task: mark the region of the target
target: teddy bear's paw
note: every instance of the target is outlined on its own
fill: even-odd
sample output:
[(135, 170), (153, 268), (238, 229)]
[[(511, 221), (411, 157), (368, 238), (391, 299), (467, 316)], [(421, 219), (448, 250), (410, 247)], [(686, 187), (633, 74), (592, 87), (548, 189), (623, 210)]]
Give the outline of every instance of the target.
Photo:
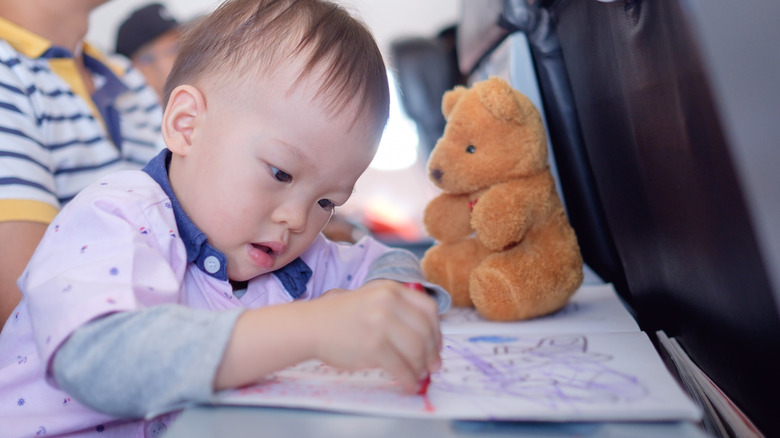
[(491, 269), (478, 269), (472, 272), (470, 283), (470, 295), (475, 307), (484, 318), (495, 321), (512, 321), (530, 317), (521, 312), (516, 301), (516, 286), (511, 283), (507, 277), (498, 271)]
[(502, 270), (489, 267), (481, 266), (472, 273), (470, 282), (471, 296), (474, 305), (482, 316), (493, 321), (515, 321), (533, 318), (554, 312), (564, 306), (571, 295), (570, 291), (550, 289), (550, 285), (541, 278), (530, 282), (528, 276), (520, 276), (513, 273), (507, 273)]
[(463, 284), (448, 290), (450, 293), (453, 307), (464, 307), (473, 308), (474, 305), (470, 297), (468, 287), (468, 283)]
[(447, 260), (442, 257), (442, 253), (432, 252), (429, 250), (420, 262), (425, 276), (428, 281), (442, 287), (450, 293), (452, 301), (452, 305), (456, 307), (474, 307), (469, 295), (468, 271), (457, 268)]
[(449, 292), (452, 300), (452, 305), (456, 307), (473, 307), (469, 294), (467, 276), (460, 276), (455, 272), (433, 262), (431, 258), (425, 257), (422, 261), (422, 268), (427, 281), (439, 285)]
[(514, 232), (506, 228), (497, 226), (495, 224), (491, 226), (484, 226), (477, 230), (477, 237), (484, 246), (493, 251), (502, 251), (518, 243), (520, 239), (517, 232)]
[(424, 212), (423, 223), (429, 235), (439, 242), (446, 242), (451, 243), (459, 241), (465, 238), (473, 233), (469, 222), (470, 212), (467, 206), (468, 201), (468, 197), (464, 195), (450, 195), (445, 193), (438, 196), (429, 202)]
[(441, 286), (449, 292), (452, 298), (452, 304), (457, 307), (473, 307), (469, 292), (469, 273), (481, 260), (474, 248), (476, 242), (470, 241), (460, 241), (462, 242), (435, 245), (427, 250), (421, 261), (422, 270), (427, 280)]

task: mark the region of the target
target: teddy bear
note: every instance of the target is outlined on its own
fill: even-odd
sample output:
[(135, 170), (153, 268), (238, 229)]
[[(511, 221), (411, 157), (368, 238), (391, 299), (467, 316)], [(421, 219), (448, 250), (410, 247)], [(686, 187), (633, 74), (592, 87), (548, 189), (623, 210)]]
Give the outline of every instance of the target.
[(457, 86), (443, 94), (442, 109), (446, 122), (442, 137), (438, 140), (428, 160), (428, 177), (442, 192), (426, 204), (423, 219), (425, 228), (435, 242), (424, 254), (421, 263), (426, 279), (449, 290), (455, 307), (475, 307), (485, 319), (497, 321), (523, 320), (551, 313), (564, 306), (583, 281), (582, 258), (575, 233), (569, 222), (548, 165), (545, 129), (539, 112), (531, 101), (501, 78), (491, 77), (469, 87)]

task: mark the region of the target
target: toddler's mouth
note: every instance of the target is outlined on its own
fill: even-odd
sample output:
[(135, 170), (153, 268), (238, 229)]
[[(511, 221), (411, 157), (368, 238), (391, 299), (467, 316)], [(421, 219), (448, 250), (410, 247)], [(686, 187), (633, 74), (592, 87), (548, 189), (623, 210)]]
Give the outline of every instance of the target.
[(251, 245), (256, 249), (257, 249), (266, 253), (270, 255), (274, 255), (274, 251), (269, 247), (265, 245), (253, 243)]
[(282, 253), (286, 250), (286, 245), (278, 242), (266, 242), (264, 243), (251, 243), (251, 246), (256, 249), (265, 253), (273, 256), (277, 256)]

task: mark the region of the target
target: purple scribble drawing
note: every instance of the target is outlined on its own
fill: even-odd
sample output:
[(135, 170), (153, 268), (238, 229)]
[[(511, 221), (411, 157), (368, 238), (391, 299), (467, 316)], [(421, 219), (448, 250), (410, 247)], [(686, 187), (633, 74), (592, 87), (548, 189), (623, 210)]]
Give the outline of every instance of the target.
[(637, 378), (609, 367), (612, 356), (595, 352), (588, 351), (588, 340), (584, 335), (546, 337), (539, 339), (520, 339), (516, 342), (501, 344), (493, 342), (481, 342), (481, 338), (473, 338), (473, 342), (453, 342), (445, 347), (445, 367), (433, 376), (433, 384), (436, 389), (452, 393), (520, 398), (555, 409), (588, 405), (594, 403), (622, 403), (641, 399), (650, 393)]
[(577, 413), (576, 417), (588, 418), (588, 412), (593, 412), (596, 418), (612, 411), (618, 412), (653, 399), (650, 390), (635, 376), (626, 371), (627, 362), (618, 355), (605, 354), (611, 346), (607, 342), (601, 351), (602, 340), (579, 335), (505, 334), (445, 335), (442, 353), (443, 367), (431, 376), (431, 383), (425, 396), (405, 393), (392, 375), (380, 369), (358, 370), (339, 369), (315, 360), (304, 362), (272, 374), (257, 384), (223, 393), (219, 398), (228, 404), (248, 404), (303, 407), (388, 414), (441, 415), (456, 418), (531, 418), (562, 418), (556, 414)]

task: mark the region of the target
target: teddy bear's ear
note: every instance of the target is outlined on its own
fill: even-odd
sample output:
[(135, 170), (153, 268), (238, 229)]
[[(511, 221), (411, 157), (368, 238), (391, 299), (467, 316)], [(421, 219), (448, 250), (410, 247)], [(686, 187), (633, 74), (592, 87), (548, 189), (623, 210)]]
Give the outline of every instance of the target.
[(449, 119), (449, 115), (455, 105), (468, 90), (464, 87), (459, 85), (450, 90), (444, 93), (442, 100), (442, 112), (445, 118), (445, 119)]
[(483, 105), (496, 117), (502, 120), (518, 123), (522, 123), (524, 116), (524, 105), (518, 100), (525, 96), (519, 96), (507, 82), (497, 77), (492, 77), (474, 86)]

